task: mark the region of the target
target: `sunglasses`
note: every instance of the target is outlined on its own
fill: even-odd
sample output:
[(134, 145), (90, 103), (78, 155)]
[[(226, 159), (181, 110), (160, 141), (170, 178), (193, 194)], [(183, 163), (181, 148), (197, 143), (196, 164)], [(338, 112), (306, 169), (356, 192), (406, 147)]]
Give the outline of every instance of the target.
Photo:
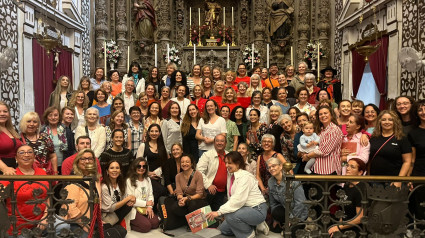
[(142, 168), (146, 170), (147, 169), (147, 165), (146, 164), (142, 166), (143, 165), (138, 164), (140, 165), (137, 165), (137, 169), (142, 169), (140, 168), (144, 167)]
[(120, 195), (118, 191), (119, 190), (114, 190), (114, 194), (117, 202), (121, 200)]

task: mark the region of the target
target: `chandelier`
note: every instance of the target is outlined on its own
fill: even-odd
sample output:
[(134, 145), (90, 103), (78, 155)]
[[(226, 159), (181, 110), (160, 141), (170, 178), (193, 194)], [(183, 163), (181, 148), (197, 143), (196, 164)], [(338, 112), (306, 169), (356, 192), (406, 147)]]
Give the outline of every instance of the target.
[[(38, 33), (34, 34), (37, 41), (46, 51), (47, 55), (49, 56), (53, 49), (62, 45), (62, 40), (61, 33), (58, 29), (51, 26), (48, 26), (45, 19), (47, 18), (46, 13), (48, 11), (44, 10), (45, 14), (41, 16), (38, 20), (38, 27), (37, 32)], [(53, 0), (52, 2), (51, 0), (51, 5), (55, 10), (56, 8), (57, 4), (57, 0)], [(47, 5), (45, 1), (44, 4), (47, 9)], [(55, 23), (57, 27), (56, 17), (55, 18)], [(55, 11), (54, 9), (54, 14), (55, 16)]]

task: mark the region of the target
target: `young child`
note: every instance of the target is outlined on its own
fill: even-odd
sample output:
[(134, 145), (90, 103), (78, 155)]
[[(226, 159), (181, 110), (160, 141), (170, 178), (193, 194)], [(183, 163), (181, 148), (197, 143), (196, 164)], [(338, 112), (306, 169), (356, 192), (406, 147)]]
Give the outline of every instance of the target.
[[(314, 128), (312, 122), (308, 122), (303, 126), (302, 130), (304, 134), (300, 137), (300, 143), (297, 147), (299, 152), (309, 153), (318, 148), (319, 140), (320, 142), (320, 137), (314, 132)], [(311, 169), (315, 162), (315, 158), (311, 158), (307, 163), (304, 170), (307, 174), (311, 174), (312, 173)]]

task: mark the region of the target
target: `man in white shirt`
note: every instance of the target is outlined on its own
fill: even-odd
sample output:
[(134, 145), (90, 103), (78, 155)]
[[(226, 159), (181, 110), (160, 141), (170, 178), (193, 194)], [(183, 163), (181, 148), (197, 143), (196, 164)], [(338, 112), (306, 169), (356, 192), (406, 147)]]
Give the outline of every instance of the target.
[(227, 171), (224, 160), (224, 156), (228, 153), (225, 151), (226, 143), (226, 139), (224, 135), (220, 134), (214, 138), (214, 149), (208, 151), (204, 153), (201, 157), (197, 165), (197, 170), (202, 174), (203, 178), (204, 186), (207, 191), (207, 199), (213, 211), (217, 211), (220, 206), (224, 204), (224, 199), (226, 195), (227, 177)]
[(133, 80), (127, 80), (125, 84), (125, 89), (124, 93), (120, 93), (116, 96), (119, 97), (121, 97), (123, 100), (124, 101), (125, 113), (127, 116), (129, 113), (129, 109), (136, 104), (138, 96), (133, 92), (134, 90), (135, 85)]

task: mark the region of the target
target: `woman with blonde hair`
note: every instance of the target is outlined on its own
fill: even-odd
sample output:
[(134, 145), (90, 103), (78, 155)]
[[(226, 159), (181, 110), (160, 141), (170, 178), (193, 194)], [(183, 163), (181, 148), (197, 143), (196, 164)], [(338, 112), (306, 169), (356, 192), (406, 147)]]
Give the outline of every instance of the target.
[(306, 62), (302, 61), (298, 63), (298, 73), (293, 79), (290, 84), (295, 90), (296, 91), (298, 91), (299, 88), (304, 87), (304, 81), (306, 73), (306, 71), (308, 68), (308, 66)]
[(40, 119), (37, 113), (33, 112), (27, 112), (23, 117), (20, 122), (21, 138), (24, 144), (28, 144), (30, 146), (34, 149), (35, 156), (35, 160), (34, 162), (36, 167), (44, 169), (46, 173), (50, 175), (57, 174), (57, 165), (58, 160), (57, 156), (55, 152), (55, 148), (52, 140), (47, 133), (40, 132), (41, 124)]
[(102, 89), (107, 93), (107, 97), (106, 101), (108, 104), (112, 104), (113, 99), (115, 98), (111, 93), (112, 89), (112, 85), (111, 82), (107, 81), (106, 81), (101, 84), (100, 89)]
[(73, 123), (73, 125), (77, 126), (82, 125), (86, 122), (84, 116), (85, 112), (88, 107), (89, 103), (89, 99), (87, 95), (85, 94), (83, 90), (76, 90), (78, 91), (74, 92), (69, 102), (69, 106), (75, 110), (75, 115)]
[(228, 88), (226, 87), (231, 87), (237, 91), (238, 91), (238, 85), (235, 81), (236, 77), (236, 72), (231, 71), (227, 71), (224, 76), (225, 78), (225, 87)]
[(204, 92), (203, 88), (199, 85), (195, 85), (193, 89), (193, 101), (190, 103), (196, 105), (200, 112), (201, 116), (202, 116), (207, 99), (206, 99), (201, 96), (205, 93)]
[(201, 76), (201, 66), (198, 64), (197, 64), (193, 66), (192, 69), (190, 76), (187, 80), (187, 85), (191, 94), (189, 95), (193, 96), (193, 89), (195, 85), (197, 85), (201, 84), (202, 79)]
[(220, 67), (214, 67), (212, 73), (212, 79), (214, 83), (215, 83), (220, 80), (223, 80), (223, 77)]
[(221, 105), (220, 107), (224, 106), (228, 106), (230, 110), (229, 113), (237, 106), (238, 106), (242, 105), (237, 101), (237, 95), (235, 91), (232, 87), (229, 87), (225, 89), (222, 101), (221, 100)]
[(211, 67), (207, 65), (206, 65), (202, 67), (201, 72), (201, 77), (204, 78), (210, 78), (210, 80), (212, 76)]
[(262, 91), (261, 79), (259, 75), (257, 74), (253, 74), (250, 79), (250, 84), (248, 90), (247, 88), (247, 92), (248, 96), (252, 96), (252, 93), (255, 91)]
[(223, 99), (225, 86), (223, 81), (222, 80), (218, 80), (214, 85), (213, 87), (214, 89), (214, 96), (211, 96), (210, 99), (217, 101), (219, 104), (220, 106), (220, 104)]
[(239, 103), (240, 103), (242, 107), (246, 109), (251, 103), (251, 98), (247, 93), (248, 84), (245, 82), (239, 82), (237, 85), (237, 99)]
[(72, 94), (73, 90), (70, 81), (69, 77), (64, 75), (59, 78), (54, 91), (50, 94), (49, 102), (48, 106), (54, 106), (60, 109), (61, 109), (65, 106), (67, 106), (69, 100)]
[(10, 112), (10, 107), (4, 102), (0, 100), (0, 171), (5, 175), (14, 175), (16, 166), (17, 166), (15, 158), (17, 149), (22, 145), (21, 141), (19, 139), (19, 134), (15, 130), (12, 124), (12, 120)]

